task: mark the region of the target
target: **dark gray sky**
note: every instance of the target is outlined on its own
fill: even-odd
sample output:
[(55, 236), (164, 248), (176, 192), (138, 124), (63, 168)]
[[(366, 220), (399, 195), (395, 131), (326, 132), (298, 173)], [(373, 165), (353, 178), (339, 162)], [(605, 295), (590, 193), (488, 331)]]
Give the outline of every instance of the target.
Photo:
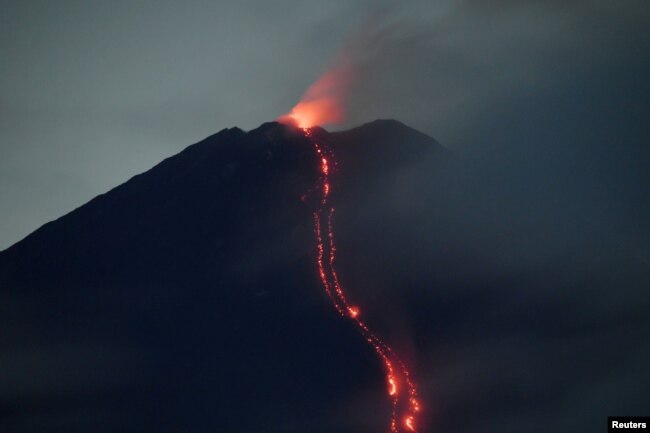
[[(627, 150), (620, 165), (626, 187), (639, 181), (637, 154), (646, 143), (648, 47), (647, 21), (650, 15), (646, 1), (606, 2), (581, 0), (572, 2), (480, 1), (422, 1), (388, 2), (339, 0), (286, 2), (144, 1), (87, 2), (5, 1), (0, 19), (0, 182), (0, 249), (8, 247), (44, 223), (63, 214), (196, 141), (224, 127), (252, 128), (289, 110), (309, 84), (320, 75), (343, 48), (353, 55), (360, 73), (350, 93), (347, 127), (376, 118), (396, 118), (429, 134), (456, 151), (479, 158), (492, 154), (495, 162), (510, 157), (524, 166), (549, 155), (544, 149), (561, 148), (568, 156), (572, 145), (600, 148), (587, 171), (596, 180), (598, 164), (607, 160), (607, 142)], [(610, 127), (596, 134), (609, 121)]]

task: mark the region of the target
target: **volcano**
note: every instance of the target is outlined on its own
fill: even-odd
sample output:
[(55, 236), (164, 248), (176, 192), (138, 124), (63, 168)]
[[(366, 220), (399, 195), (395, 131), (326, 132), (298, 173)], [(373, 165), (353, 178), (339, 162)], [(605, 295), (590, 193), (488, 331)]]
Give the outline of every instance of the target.
[[(392, 410), (386, 396), (381, 363), (350, 323), (340, 321), (319, 284), (311, 207), (300, 198), (318, 181), (320, 161), (304, 133), (292, 126), (270, 121), (249, 132), (236, 128), (222, 130), (39, 229), (0, 254), (0, 279), (2, 346), (6, 355), (0, 395), (4, 431), (185, 432), (384, 432)], [(402, 344), (380, 312), (408, 313), (408, 302), (393, 308), (397, 294), (382, 298), (382, 290), (400, 280), (387, 275), (385, 262), (401, 252), (395, 241), (411, 216), (393, 190), (396, 184), (414, 185), (413, 179), (433, 179), (435, 168), (450, 160), (450, 154), (434, 139), (394, 120), (378, 120), (347, 131), (331, 132), (313, 127), (312, 134), (335, 152), (340, 169), (336, 187), (338, 261), (342, 280), (349, 281), (351, 295), (364, 304), (364, 319), (389, 336), (391, 345)], [(409, 350), (418, 343), (403, 344)]]

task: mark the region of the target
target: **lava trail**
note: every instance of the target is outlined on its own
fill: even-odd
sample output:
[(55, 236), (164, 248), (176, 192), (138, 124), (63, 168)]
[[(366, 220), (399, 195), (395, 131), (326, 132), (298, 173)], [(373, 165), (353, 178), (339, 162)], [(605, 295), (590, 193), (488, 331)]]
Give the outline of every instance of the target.
[(386, 377), (387, 392), (392, 404), (392, 410), (389, 428), (389, 433), (397, 433), (401, 431), (416, 432), (417, 415), (421, 409), (415, 384), (406, 365), (389, 345), (370, 329), (362, 319), (359, 307), (349, 302), (335, 269), (336, 253), (333, 225), (335, 209), (331, 203), (333, 177), (337, 170), (337, 164), (333, 150), (329, 146), (318, 142), (310, 128), (302, 128), (303, 133), (313, 146), (319, 160), (319, 178), (313, 189), (303, 196), (303, 200), (311, 193), (319, 193), (319, 198), (313, 216), (317, 248), (317, 263), (319, 275), (323, 286), (334, 307), (341, 316), (351, 320), (364, 338), (373, 348), (383, 365)]

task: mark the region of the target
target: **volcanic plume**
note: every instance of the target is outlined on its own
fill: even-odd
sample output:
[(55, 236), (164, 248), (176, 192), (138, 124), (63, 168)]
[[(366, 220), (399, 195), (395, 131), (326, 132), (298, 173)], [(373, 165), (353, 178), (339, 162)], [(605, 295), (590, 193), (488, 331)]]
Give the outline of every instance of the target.
[(351, 84), (355, 76), (355, 72), (353, 64), (346, 54), (340, 54), (334, 66), (329, 69), (308, 88), (299, 101), (290, 112), (278, 119), (283, 122), (296, 124), (300, 128), (309, 128), (315, 126), (324, 126), (332, 124), (337, 124), (343, 121), (345, 114), (346, 99)]

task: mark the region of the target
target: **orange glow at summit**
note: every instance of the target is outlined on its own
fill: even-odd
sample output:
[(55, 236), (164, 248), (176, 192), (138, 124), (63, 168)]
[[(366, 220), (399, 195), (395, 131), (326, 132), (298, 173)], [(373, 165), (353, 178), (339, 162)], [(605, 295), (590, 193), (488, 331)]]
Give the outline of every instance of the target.
[(352, 79), (354, 75), (349, 63), (342, 56), (334, 67), (327, 71), (315, 82), (310, 86), (290, 112), (282, 116), (278, 120), (284, 123), (291, 123), (303, 129), (318, 126), (341, 123), (345, 116), (345, 101)]

